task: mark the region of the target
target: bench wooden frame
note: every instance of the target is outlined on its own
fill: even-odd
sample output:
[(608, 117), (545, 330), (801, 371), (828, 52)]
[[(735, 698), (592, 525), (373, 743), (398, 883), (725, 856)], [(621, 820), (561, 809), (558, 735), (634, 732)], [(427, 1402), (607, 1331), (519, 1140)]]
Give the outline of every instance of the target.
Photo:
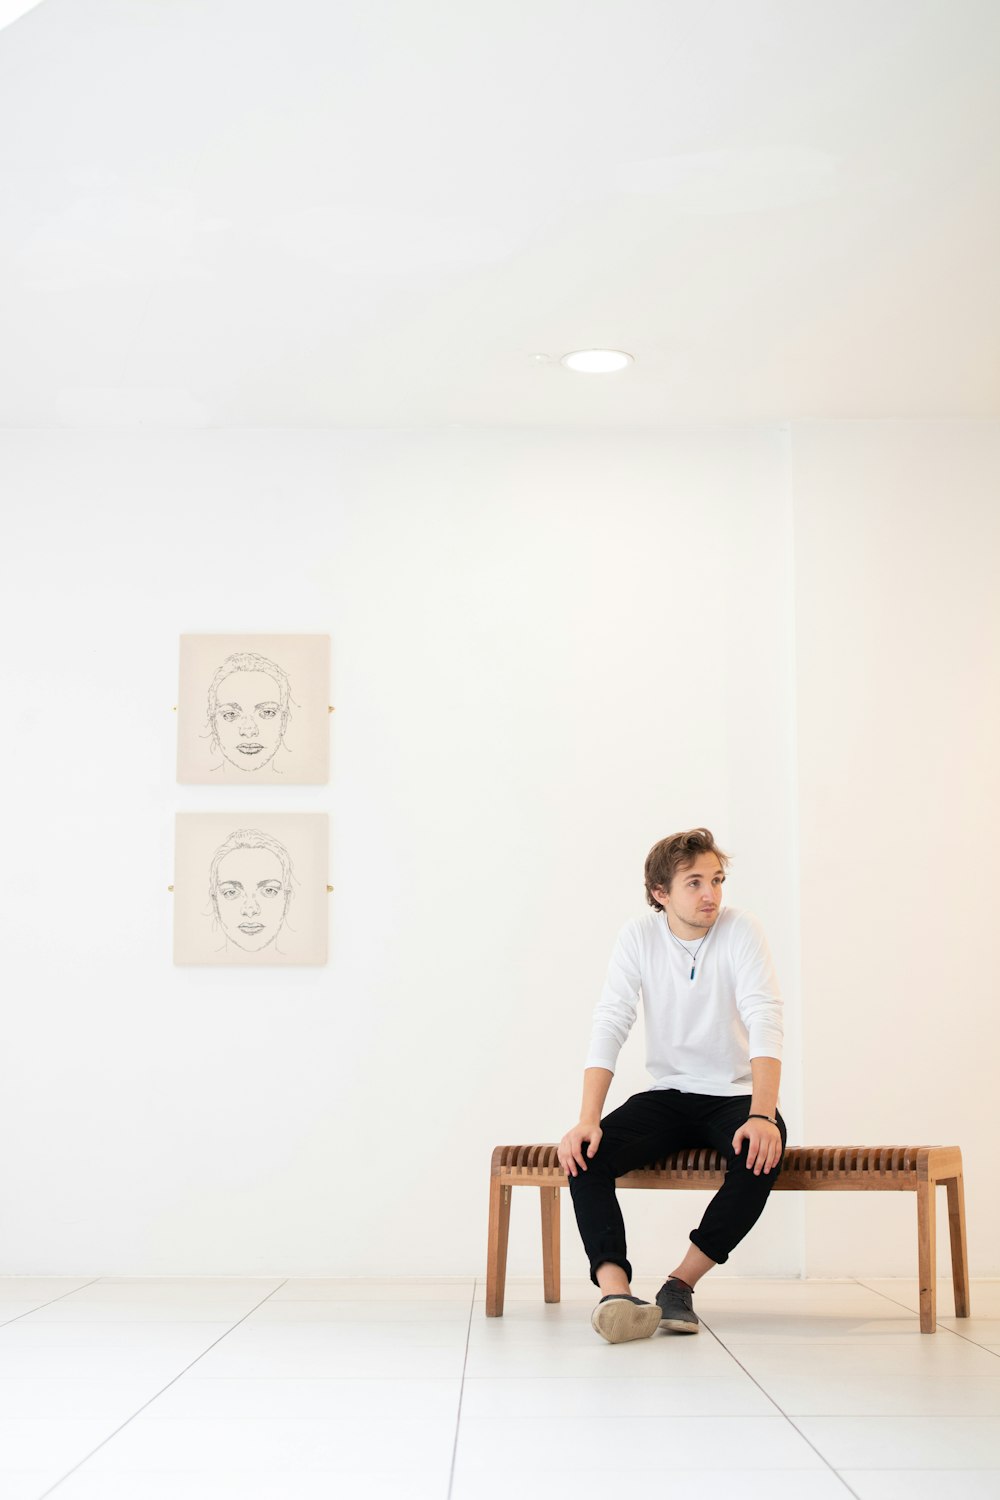
[[(936, 1332), (936, 1187), (947, 1187), (952, 1276), (956, 1317), (969, 1317), (969, 1286), (962, 1160), (958, 1146), (786, 1147), (774, 1191), (804, 1190), (913, 1191), (917, 1200), (920, 1333)], [(533, 1186), (540, 1190), (544, 1297), (547, 1304), (560, 1301), (560, 1190), (569, 1180), (558, 1164), (556, 1144), (498, 1146), (493, 1152), (491, 1166), (486, 1301), (486, 1316), (497, 1317), (503, 1314), (511, 1193), (514, 1186)], [(616, 1187), (704, 1190), (720, 1187), (725, 1177), (725, 1158), (710, 1147), (686, 1149), (616, 1179)]]

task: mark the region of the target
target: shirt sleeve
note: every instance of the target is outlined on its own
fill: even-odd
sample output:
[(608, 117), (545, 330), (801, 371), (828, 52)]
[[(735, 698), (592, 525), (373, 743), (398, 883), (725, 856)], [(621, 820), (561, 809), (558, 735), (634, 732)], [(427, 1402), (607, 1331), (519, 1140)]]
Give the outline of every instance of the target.
[(584, 1066), (605, 1068), (614, 1073), (619, 1053), (636, 1019), (640, 990), (640, 969), (637, 937), (632, 927), (628, 926), (619, 933), (610, 960), (601, 996), (595, 1008), (589, 1049)]
[(773, 963), (766, 937), (758, 921), (748, 913), (742, 913), (742, 919), (734, 938), (734, 951), (736, 1002), (741, 1017), (747, 1029), (749, 1041), (748, 1052), (749, 1058), (764, 1056), (781, 1059), (783, 1039), (783, 1004)]

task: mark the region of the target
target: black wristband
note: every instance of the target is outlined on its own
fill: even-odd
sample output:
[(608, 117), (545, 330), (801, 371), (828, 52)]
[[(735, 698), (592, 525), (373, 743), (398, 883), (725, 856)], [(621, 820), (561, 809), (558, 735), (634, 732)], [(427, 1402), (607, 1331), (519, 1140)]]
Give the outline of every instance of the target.
[(755, 1118), (767, 1120), (770, 1123), (777, 1125), (777, 1120), (762, 1114), (750, 1114), (747, 1118)]

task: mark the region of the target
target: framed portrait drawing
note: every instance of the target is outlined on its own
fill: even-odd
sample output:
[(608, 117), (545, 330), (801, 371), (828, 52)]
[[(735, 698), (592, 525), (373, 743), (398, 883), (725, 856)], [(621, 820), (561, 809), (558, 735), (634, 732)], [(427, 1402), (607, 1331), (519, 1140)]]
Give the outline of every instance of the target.
[(250, 965), (260, 967), (295, 964), (320, 966), (327, 962), (328, 900), (327, 882), (328, 815), (324, 813), (254, 812), (181, 812), (176, 815), (174, 894), (174, 964)]
[(186, 635), (181, 635), (177, 721), (177, 781), (188, 784), (279, 785), (327, 783), (329, 779), (330, 635)]

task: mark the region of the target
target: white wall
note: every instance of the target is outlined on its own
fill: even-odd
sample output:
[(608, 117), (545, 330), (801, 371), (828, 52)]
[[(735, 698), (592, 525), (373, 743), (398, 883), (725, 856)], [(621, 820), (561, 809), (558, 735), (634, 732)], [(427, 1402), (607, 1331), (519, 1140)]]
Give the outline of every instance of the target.
[[(797, 617), (804, 1077), (802, 1128), (810, 1140), (874, 1144), (958, 1144), (963, 1150), (972, 1274), (999, 1274), (1000, 1223), (994, 1146), (999, 1038), (994, 864), (1000, 843), (998, 659), (1000, 636), (997, 572), (1000, 555), (1000, 423), (821, 423), (793, 429)], [(807, 1199), (806, 1273), (915, 1275), (915, 1208), (912, 1195), (818, 1194)], [(939, 1253), (948, 1267), (946, 1194), (938, 1190)]]
[[(800, 1085), (790, 511), (786, 435), (776, 430), (706, 430), (688, 435), (258, 431), (142, 434), (0, 433), (0, 476), (10, 515), (3, 583), (10, 699), (4, 901), (9, 941), (0, 1111), (3, 1274), (483, 1274), (490, 1150), (499, 1142), (557, 1139), (576, 1118), (591, 1014), (617, 927), (643, 908), (642, 859), (656, 837), (704, 821), (736, 856), (726, 896), (758, 913), (768, 928), (788, 1001), (786, 1060), (780, 1100), (793, 1144), (804, 1139)], [(331, 961), (326, 969), (174, 969), (170, 945), (173, 814), (180, 808), (270, 806), (332, 811)], [(330, 630), (334, 657), (332, 784), (270, 793), (175, 785), (173, 713), (179, 632)], [(643, 1275), (674, 1268), (709, 1195), (629, 1195), (632, 1260)], [(803, 1203), (781, 1194), (720, 1275), (801, 1271)], [(537, 1204), (515, 1201), (510, 1275), (538, 1272)], [(647, 1084), (639, 1027), (613, 1084), (609, 1108)], [(587, 1274), (568, 1195), (564, 1194), (564, 1274)], [(818, 1116), (839, 1137), (851, 1131), (850, 1099), (841, 1116)]]

